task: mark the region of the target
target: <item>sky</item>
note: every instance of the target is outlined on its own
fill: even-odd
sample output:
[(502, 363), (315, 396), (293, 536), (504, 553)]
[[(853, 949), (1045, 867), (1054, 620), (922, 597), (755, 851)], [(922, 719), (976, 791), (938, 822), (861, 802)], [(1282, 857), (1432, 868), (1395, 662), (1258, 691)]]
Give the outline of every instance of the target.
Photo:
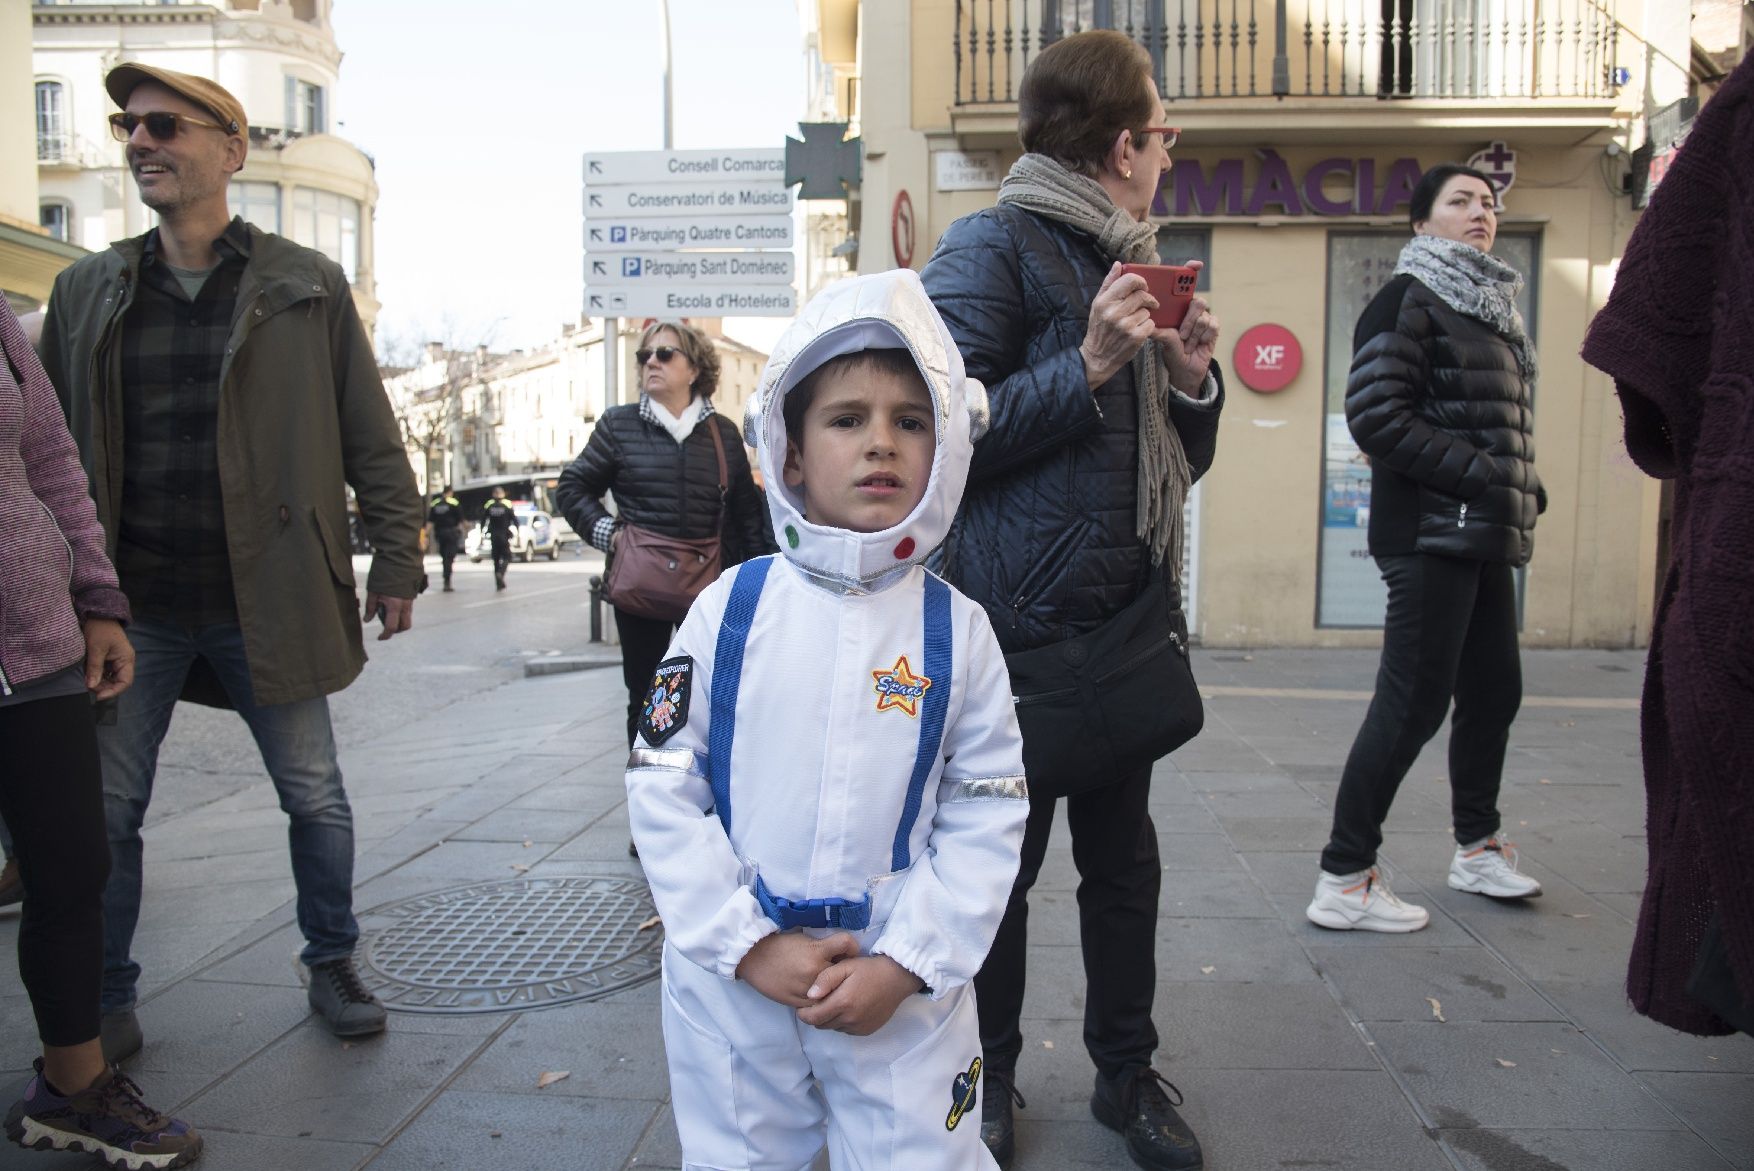
[[(380, 194), (374, 223), (380, 349), (432, 340), (467, 349), (482, 342), (497, 350), (534, 347), (557, 336), (562, 324), (576, 321), (582, 307), (582, 154), (588, 151), (655, 150), (663, 146), (662, 57), (659, 0), (336, 0), (331, 17), (342, 53), (335, 131), (374, 157)], [(794, 0), (670, 0), (675, 148), (776, 147), (798, 132), (806, 101), (800, 20)], [(785, 322), (768, 319), (730, 319), (726, 332), (766, 349)]]

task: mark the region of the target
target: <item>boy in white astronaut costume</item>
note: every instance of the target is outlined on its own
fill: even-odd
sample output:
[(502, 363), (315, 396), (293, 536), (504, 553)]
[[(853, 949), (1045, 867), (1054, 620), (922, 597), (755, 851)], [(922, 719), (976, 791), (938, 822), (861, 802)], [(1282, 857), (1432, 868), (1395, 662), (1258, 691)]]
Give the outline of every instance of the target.
[(663, 1024), (684, 1167), (701, 1171), (803, 1171), (826, 1144), (836, 1171), (960, 1171), (997, 1166), (979, 1139), (980, 1046), (971, 980), (991, 945), (1015, 876), (1028, 802), (1008, 674), (984, 611), (919, 564), (947, 535), (965, 485), (973, 442), (985, 425), (985, 389), (965, 378), (959, 353), (911, 270), (840, 281), (814, 299), (777, 345), (744, 427), (756, 444), (781, 555), (743, 563), (700, 594), (656, 673), (627, 772), (631, 828), (665, 928)]

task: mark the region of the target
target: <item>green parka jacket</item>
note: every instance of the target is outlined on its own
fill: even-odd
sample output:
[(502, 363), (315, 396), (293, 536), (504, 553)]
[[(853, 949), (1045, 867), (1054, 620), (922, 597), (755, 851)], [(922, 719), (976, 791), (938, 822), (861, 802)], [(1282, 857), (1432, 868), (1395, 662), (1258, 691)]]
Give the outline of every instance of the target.
[[(361, 617), (349, 547), (346, 485), (352, 485), (365, 531), (376, 550), (366, 588), (385, 596), (414, 598), (422, 571), (418, 543), (424, 512), (398, 426), (341, 267), (313, 250), (251, 226), (251, 253), (240, 286), (220, 377), (218, 463), (235, 597), (256, 704), (293, 702), (341, 690), (357, 677), (365, 662)], [(136, 290), (145, 236), (120, 241), (62, 271), (55, 283), (44, 326), (41, 354), (87, 466), (108, 553), (114, 559), (123, 486), (121, 327)], [(224, 703), (196, 678), (184, 698)]]

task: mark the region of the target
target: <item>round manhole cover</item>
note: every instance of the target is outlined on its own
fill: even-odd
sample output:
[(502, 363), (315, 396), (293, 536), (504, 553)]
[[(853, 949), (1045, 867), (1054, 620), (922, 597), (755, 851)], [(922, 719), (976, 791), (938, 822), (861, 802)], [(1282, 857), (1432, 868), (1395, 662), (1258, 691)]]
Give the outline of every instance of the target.
[(661, 928), (639, 929), (656, 915), (647, 886), (637, 880), (590, 875), (482, 883), (392, 902), (360, 913), (362, 937), (359, 953), (362, 979), (388, 1008), (398, 1011), (461, 1014), (528, 1009), (597, 998), (653, 978), (660, 972)]

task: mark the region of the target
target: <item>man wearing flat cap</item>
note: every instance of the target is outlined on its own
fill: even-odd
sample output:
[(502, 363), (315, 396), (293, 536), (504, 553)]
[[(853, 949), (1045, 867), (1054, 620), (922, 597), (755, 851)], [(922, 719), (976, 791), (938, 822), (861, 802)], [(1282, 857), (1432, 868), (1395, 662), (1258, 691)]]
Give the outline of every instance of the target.
[[(291, 861), (311, 1004), (339, 1036), (382, 1031), (385, 1011), (359, 980), (351, 959), (359, 930), (352, 910), (353, 830), (325, 698), (355, 679), (365, 662), (362, 622), (381, 619), (380, 640), (409, 629), (420, 573), (421, 500), (343, 269), (322, 255), (229, 215), (226, 188), (248, 153), (247, 116), (232, 94), (208, 79), (129, 62), (108, 73), (105, 87), (121, 110), (110, 119), (143, 202), (158, 214), (157, 228), (78, 261), (57, 278), (45, 322), (42, 356), (82, 450), (110, 553), (134, 613), (129, 635), (137, 653), (135, 685), (118, 700), (114, 723), (99, 728), (112, 868), (105, 896), (104, 1048), (117, 1061), (142, 1044), (133, 1010), (140, 967), (129, 957), (142, 890), (142, 827), (162, 741), (178, 697), (236, 709), (252, 731), (290, 823)], [(346, 537), (348, 485), (374, 549), (362, 616)]]

